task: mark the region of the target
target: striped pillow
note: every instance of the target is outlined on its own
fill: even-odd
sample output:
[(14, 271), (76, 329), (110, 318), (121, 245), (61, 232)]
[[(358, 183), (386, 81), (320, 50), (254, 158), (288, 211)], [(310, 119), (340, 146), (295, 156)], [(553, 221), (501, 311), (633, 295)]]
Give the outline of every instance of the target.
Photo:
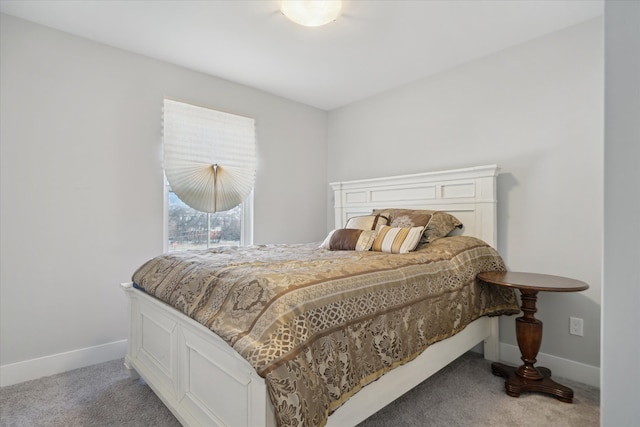
[(374, 251), (385, 252), (397, 254), (412, 252), (417, 246), (424, 231), (425, 226), (413, 227), (392, 227), (384, 225), (378, 228), (378, 234), (373, 244), (372, 249)]

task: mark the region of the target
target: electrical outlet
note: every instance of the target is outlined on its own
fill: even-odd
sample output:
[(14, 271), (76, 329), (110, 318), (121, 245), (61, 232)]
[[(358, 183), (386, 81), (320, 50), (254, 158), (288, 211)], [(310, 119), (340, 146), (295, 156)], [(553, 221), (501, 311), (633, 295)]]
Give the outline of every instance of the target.
[(580, 318), (570, 317), (569, 328), (569, 333), (573, 335), (582, 336), (583, 336), (583, 319)]

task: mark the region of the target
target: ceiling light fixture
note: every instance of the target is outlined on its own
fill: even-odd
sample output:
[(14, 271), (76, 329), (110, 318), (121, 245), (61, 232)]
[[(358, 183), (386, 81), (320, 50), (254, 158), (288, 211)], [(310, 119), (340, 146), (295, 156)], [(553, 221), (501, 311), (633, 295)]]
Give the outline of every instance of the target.
[(288, 18), (294, 22), (303, 26), (314, 27), (325, 25), (335, 20), (340, 14), (342, 7), (342, 2), (338, 0), (282, 0), (280, 8), (282, 13)]

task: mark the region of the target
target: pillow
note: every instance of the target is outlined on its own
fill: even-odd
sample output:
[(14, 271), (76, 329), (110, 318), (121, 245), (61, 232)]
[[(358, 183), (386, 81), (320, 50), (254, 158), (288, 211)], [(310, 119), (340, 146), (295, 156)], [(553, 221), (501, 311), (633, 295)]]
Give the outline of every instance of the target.
[(397, 254), (412, 252), (417, 246), (424, 231), (424, 226), (416, 227), (392, 227), (384, 225), (379, 227), (377, 236), (372, 246), (372, 250)]
[(344, 228), (350, 229), (375, 230), (378, 225), (388, 225), (388, 218), (379, 214), (374, 215), (369, 215), (357, 216), (349, 218)]
[(444, 212), (437, 211), (433, 213), (430, 223), (426, 227), (424, 235), (424, 242), (429, 243), (439, 238), (445, 237), (455, 229), (463, 227), (463, 224), (454, 216)]
[(410, 227), (425, 226), (425, 231), (420, 243), (430, 243), (439, 238), (446, 236), (456, 228), (462, 228), (463, 224), (454, 216), (444, 212), (432, 210), (394, 209), (375, 209), (372, 214), (379, 214), (389, 217), (389, 226), (396, 227)]
[(348, 229), (336, 229), (331, 231), (319, 247), (331, 250), (344, 250), (367, 251), (371, 249), (376, 236), (376, 231), (372, 230)]

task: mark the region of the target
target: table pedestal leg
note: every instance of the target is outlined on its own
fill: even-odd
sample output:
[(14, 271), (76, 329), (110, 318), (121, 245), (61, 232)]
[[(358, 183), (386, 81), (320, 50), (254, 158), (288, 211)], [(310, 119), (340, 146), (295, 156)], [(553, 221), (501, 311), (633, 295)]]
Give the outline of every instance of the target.
[(524, 364), (517, 368), (496, 362), (492, 364), (492, 373), (506, 378), (505, 387), (507, 394), (514, 397), (518, 397), (522, 391), (535, 391), (554, 395), (561, 401), (572, 404), (573, 398), (573, 391), (569, 388), (551, 380), (551, 371), (543, 367), (535, 367), (536, 357), (539, 351), (542, 339), (542, 322), (535, 318), (537, 291), (525, 290), (521, 289), (522, 309), (524, 315), (516, 319), (516, 336)]

